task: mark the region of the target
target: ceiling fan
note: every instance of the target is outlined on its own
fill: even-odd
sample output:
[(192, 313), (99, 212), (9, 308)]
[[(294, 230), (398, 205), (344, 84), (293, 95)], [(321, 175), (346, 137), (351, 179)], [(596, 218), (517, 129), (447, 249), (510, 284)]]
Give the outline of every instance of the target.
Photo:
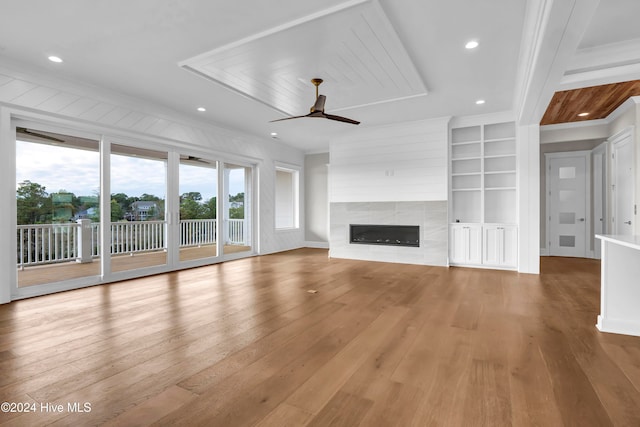
[(194, 156), (190, 155), (181, 155), (179, 160), (186, 162), (196, 162), (205, 164), (209, 165), (211, 164), (210, 162), (199, 157)]
[(323, 118), (357, 125), (361, 122), (340, 116), (329, 114), (324, 113), (324, 106), (326, 99), (326, 95), (318, 95), (319, 86), (324, 80), (319, 78), (314, 78), (310, 81), (315, 85), (316, 91), (316, 100), (314, 105), (310, 109), (310, 113), (305, 115), (300, 116), (296, 116), (279, 119), (270, 122), (275, 122), (294, 119), (307, 117), (314, 118)]

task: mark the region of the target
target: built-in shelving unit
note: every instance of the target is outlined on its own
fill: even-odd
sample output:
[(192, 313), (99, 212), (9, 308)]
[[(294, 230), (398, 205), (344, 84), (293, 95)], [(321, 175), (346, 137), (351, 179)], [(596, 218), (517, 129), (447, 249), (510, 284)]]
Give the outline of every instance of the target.
[[(450, 138), (450, 219), (451, 225), (450, 262), (454, 264), (482, 265), (488, 262), (491, 266), (514, 268), (517, 258), (512, 253), (496, 255), (496, 251), (514, 251), (517, 246), (512, 239), (517, 239), (516, 198), (517, 172), (515, 123), (507, 122), (452, 128)], [(495, 236), (506, 239), (495, 243), (495, 248), (492, 242), (496, 240)], [(482, 254), (489, 251), (493, 252), (491, 257)], [(497, 228), (500, 233), (488, 232)], [(492, 236), (491, 243), (487, 238), (490, 234)]]

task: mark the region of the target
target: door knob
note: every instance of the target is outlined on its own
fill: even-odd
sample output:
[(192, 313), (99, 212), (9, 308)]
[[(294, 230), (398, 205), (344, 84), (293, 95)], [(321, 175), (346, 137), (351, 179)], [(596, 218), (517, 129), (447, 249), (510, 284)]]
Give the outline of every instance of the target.
[(581, 222), (584, 222), (585, 220), (585, 218), (579, 218), (580, 223)]
[(631, 225), (631, 221), (630, 220), (623, 223), (630, 225)]

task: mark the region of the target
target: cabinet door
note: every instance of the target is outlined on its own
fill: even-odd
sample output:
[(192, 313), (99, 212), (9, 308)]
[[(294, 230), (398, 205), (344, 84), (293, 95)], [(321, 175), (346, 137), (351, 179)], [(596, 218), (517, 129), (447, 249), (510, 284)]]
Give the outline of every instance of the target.
[(450, 247), (449, 253), (450, 263), (465, 263), (465, 235), (463, 226), (459, 225), (451, 225), (450, 230), (450, 239), (449, 243)]
[(517, 251), (518, 246), (517, 244), (518, 236), (517, 227), (513, 226), (505, 226), (503, 231), (504, 231), (503, 249), (504, 256), (502, 265), (506, 267), (517, 267), (517, 263), (518, 255)]
[(450, 226), (450, 262), (456, 264), (480, 264), (482, 260), (481, 254), (482, 248), (482, 233), (480, 225), (468, 225), (456, 224)]
[(504, 249), (503, 251), (504, 235), (504, 231), (503, 227), (495, 226), (484, 226), (484, 239), (483, 260), (483, 264), (492, 265), (500, 265), (502, 264)]
[(493, 225), (484, 225), (484, 232), (483, 264), (504, 267), (515, 267), (517, 264), (517, 227), (513, 226)]
[(477, 226), (468, 226), (466, 230), (468, 234), (467, 245), (468, 243), (467, 261), (465, 262), (472, 264), (482, 264), (482, 230), (481, 226)]

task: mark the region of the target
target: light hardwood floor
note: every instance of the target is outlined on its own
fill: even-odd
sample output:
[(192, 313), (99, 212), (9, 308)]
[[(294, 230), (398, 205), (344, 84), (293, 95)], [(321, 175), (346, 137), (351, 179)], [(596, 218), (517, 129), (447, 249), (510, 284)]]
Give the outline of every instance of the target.
[[(96, 258), (93, 262), (85, 263), (68, 262), (30, 266), (17, 270), (18, 286), (22, 287), (46, 284), (55, 281), (60, 281), (100, 275), (100, 260)], [(113, 272), (118, 272), (153, 266), (160, 266), (167, 263), (167, 254), (163, 250), (153, 252), (142, 252), (131, 255), (127, 254), (114, 256), (111, 259), (111, 267)], [(190, 247), (180, 248), (179, 255), (180, 262), (216, 256), (216, 245), (203, 245), (199, 247)], [(251, 251), (251, 246), (233, 245), (224, 245), (223, 252), (228, 254)]]
[[(0, 423), (19, 426), (59, 425), (312, 426), (636, 426), (640, 425), (640, 338), (600, 333), (594, 326), (599, 309), (599, 262), (585, 259), (543, 258), (541, 276), (489, 270), (434, 267), (329, 259), (325, 250), (304, 249), (24, 300), (0, 306), (0, 401), (35, 403), (36, 413), (0, 413)], [(90, 412), (70, 413), (67, 404), (90, 402)], [(44, 412), (40, 404), (63, 404), (63, 412)]]

